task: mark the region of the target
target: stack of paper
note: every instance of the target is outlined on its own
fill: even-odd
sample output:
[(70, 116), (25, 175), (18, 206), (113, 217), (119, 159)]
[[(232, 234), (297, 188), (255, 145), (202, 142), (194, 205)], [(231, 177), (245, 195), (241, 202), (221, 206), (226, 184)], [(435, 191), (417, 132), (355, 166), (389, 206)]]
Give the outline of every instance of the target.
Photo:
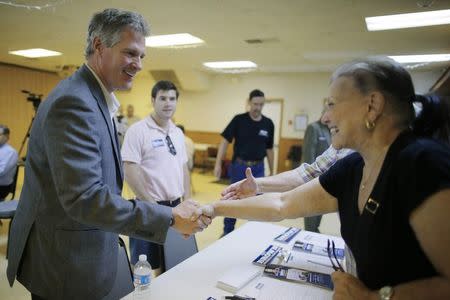
[(235, 293), (256, 277), (262, 273), (262, 271), (260, 268), (253, 266), (239, 266), (231, 269), (224, 274), (219, 279), (217, 283), (217, 287), (222, 289), (231, 293)]

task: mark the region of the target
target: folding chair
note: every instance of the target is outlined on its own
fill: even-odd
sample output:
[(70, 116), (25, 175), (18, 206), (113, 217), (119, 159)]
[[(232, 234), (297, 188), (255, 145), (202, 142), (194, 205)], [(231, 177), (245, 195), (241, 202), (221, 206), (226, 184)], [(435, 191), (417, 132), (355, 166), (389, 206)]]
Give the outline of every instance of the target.
[(179, 233), (170, 227), (167, 234), (166, 241), (163, 246), (164, 250), (164, 272), (172, 268), (198, 252), (198, 248), (194, 234), (187, 239), (186, 239)]
[(10, 219), (10, 222), (8, 228), (8, 236), (7, 243), (6, 258), (8, 258), (8, 244), (10, 232), (11, 224), (13, 220), (18, 203), (18, 200), (13, 200), (15, 193), (17, 184), (17, 180), (19, 171), (19, 164), (16, 169), (16, 173), (15, 173), (13, 182), (10, 186), (10, 190), (9, 194), (7, 195), (12, 194), (11, 200), (6, 200), (6, 199), (0, 202), (0, 220), (3, 219)]

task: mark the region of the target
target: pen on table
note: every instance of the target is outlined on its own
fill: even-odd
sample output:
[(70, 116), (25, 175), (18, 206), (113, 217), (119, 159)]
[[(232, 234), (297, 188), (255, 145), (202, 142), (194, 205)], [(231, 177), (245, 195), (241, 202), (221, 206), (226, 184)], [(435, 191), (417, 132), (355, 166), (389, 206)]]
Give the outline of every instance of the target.
[(237, 295), (232, 295), (234, 296), (225, 296), (225, 299), (238, 300), (255, 300), (255, 298), (246, 297), (242, 297)]
[(319, 265), (331, 268), (333, 267), (331, 265), (319, 262), (310, 260), (307, 260), (307, 262), (313, 263)]
[(292, 254), (290, 253), (292, 252), (288, 252), (288, 254), (284, 259), (285, 262), (288, 262)]

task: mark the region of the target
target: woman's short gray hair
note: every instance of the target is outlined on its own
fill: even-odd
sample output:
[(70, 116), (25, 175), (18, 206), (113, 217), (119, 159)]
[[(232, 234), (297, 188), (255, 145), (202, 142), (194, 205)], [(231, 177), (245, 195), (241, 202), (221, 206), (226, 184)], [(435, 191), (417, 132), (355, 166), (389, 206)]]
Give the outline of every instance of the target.
[(135, 31), (142, 34), (144, 36), (148, 36), (150, 32), (149, 26), (143, 16), (134, 12), (109, 8), (93, 15), (88, 28), (87, 42), (85, 52), (86, 59), (90, 57), (94, 53), (93, 44), (94, 39), (98, 37), (105, 46), (109, 48), (120, 42), (120, 34), (126, 27), (130, 27)]
[(375, 90), (381, 92), (387, 100), (388, 104), (392, 107), (393, 112), (397, 115), (402, 126), (408, 126), (414, 118), (414, 111), (412, 103), (415, 99), (415, 93), (413, 83), (410, 74), (398, 63), (391, 58), (378, 56), (376, 57), (370, 57), (366, 59), (357, 60), (341, 65), (333, 74), (331, 78), (331, 83), (340, 77), (348, 77), (353, 79), (355, 86), (363, 95)]

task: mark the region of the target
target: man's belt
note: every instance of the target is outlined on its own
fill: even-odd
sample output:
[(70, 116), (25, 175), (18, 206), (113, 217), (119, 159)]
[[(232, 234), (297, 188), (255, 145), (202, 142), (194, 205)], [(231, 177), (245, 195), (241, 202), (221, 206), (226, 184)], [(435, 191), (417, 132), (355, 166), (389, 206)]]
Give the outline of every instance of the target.
[(234, 160), (237, 162), (241, 164), (243, 164), (250, 167), (261, 163), (264, 161), (262, 160), (251, 161), (249, 160), (242, 160), (242, 159), (238, 157)]
[(161, 205), (172, 207), (174, 207), (180, 204), (181, 202), (181, 198), (176, 198), (178, 199), (172, 200), (158, 201), (157, 203)]

